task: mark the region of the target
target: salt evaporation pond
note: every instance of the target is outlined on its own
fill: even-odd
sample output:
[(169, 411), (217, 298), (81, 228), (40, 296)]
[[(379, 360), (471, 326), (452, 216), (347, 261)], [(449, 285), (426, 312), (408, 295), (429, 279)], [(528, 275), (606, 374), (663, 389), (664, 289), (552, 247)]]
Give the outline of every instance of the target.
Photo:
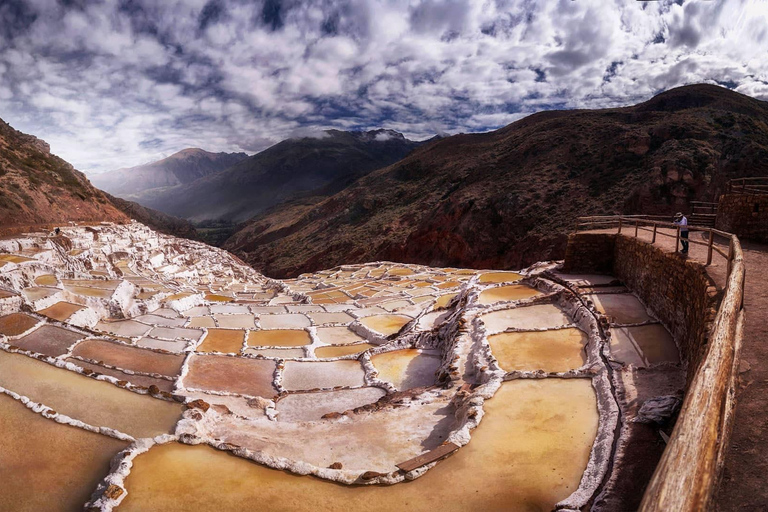
[[(597, 495), (610, 465), (606, 449), (614, 444), (616, 408), (603, 351), (631, 372), (633, 368), (680, 368), (675, 341), (632, 294), (612, 280), (573, 276), (574, 287), (585, 286), (582, 298), (557, 283), (556, 264), (539, 265), (519, 272), (430, 267), (382, 262), (343, 266), (282, 281), (268, 280), (217, 248), (160, 234), (134, 222), (128, 226), (66, 227), (61, 233), (73, 243), (71, 252), (52, 251), (54, 242), (41, 233), (0, 242), (0, 434), (9, 446), (0, 451), (0, 509), (25, 510), (98, 510), (242, 510), (244, 502), (272, 510), (337, 510), (345, 506), (376, 510), (427, 510), (439, 505), (446, 510), (550, 510), (557, 505), (580, 508)], [(609, 323), (611, 337), (596, 328), (603, 313)], [(33, 245), (42, 249), (15, 256), (14, 248)], [(611, 294), (594, 292), (604, 282), (611, 285)]]

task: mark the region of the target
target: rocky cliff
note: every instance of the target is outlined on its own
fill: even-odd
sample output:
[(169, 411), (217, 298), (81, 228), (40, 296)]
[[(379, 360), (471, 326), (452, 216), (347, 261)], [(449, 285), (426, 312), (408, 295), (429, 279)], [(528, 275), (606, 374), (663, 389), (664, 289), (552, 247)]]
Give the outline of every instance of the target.
[(68, 163), (50, 152), (48, 144), (33, 136), (18, 131), (0, 119), (0, 226), (86, 220), (125, 222), (129, 218), (113, 205), (103, 192), (93, 187), (83, 173), (76, 170)]

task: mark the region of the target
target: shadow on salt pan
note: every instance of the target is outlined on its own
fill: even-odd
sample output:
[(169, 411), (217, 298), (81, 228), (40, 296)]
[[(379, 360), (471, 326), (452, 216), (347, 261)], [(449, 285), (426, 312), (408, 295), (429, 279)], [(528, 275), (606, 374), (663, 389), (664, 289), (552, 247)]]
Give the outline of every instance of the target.
[(318, 388), (333, 388), (339, 386), (364, 386), (364, 372), (360, 362), (356, 360), (343, 360), (328, 362), (308, 362), (286, 361), (282, 382), (284, 388), (288, 390), (308, 390)]
[(435, 384), (435, 372), (440, 365), (440, 357), (413, 349), (405, 349), (379, 354), (372, 357), (371, 361), (379, 373), (379, 379), (390, 382), (400, 391), (418, 387), (429, 386)]
[(638, 367), (646, 367), (650, 365), (666, 362), (677, 364), (679, 360), (679, 351), (670, 333), (660, 324), (649, 325), (611, 329), (611, 355), (613, 359), (625, 364), (631, 364)]
[(642, 303), (633, 295), (629, 294), (603, 294), (601, 295), (589, 295), (588, 298), (593, 301), (597, 310), (609, 317), (612, 322), (623, 324), (641, 323), (652, 320)]
[(335, 391), (290, 394), (278, 401), (276, 407), (278, 413), (278, 421), (292, 422), (320, 420), (324, 414), (335, 412), (342, 412), (375, 402), (387, 393), (383, 390), (375, 387)]

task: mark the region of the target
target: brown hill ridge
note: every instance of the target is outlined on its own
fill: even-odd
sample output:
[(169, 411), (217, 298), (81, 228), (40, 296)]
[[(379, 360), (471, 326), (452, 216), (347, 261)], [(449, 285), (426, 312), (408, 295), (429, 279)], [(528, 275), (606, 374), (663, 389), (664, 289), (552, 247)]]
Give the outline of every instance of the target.
[(197, 234), (191, 223), (139, 205), (132, 202), (113, 197), (93, 187), (84, 174), (62, 159), (50, 153), (50, 145), (35, 137), (18, 131), (0, 119), (0, 228), (9, 228), (39, 224), (61, 224), (71, 221), (102, 222), (127, 222), (133, 218), (157, 230), (168, 234), (196, 239)]
[(271, 277), (285, 277), (345, 263), (385, 260), (448, 266), (518, 268), (543, 259), (562, 258), (567, 235), (580, 215), (604, 213), (642, 213), (665, 214), (687, 209), (690, 200), (712, 200), (732, 177), (768, 174), (768, 103), (710, 84), (675, 88), (636, 106), (612, 109), (540, 112), (491, 133), (454, 136), (425, 145), (393, 165), (368, 174), (333, 196), (278, 205), (252, 219), (223, 246)]
[(18, 131), (0, 119), (0, 226), (72, 221), (107, 221), (124, 222), (129, 220), (127, 216), (113, 205), (102, 192), (93, 187), (83, 173), (73, 168), (69, 163), (50, 153), (49, 144), (35, 137)]

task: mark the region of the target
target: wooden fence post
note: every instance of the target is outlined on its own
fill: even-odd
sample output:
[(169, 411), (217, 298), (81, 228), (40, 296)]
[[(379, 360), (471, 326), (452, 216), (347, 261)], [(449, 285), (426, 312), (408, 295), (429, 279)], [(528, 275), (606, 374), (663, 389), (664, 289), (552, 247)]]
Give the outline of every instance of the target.
[(714, 233), (713, 232), (710, 228), (709, 232), (708, 253), (706, 266), (710, 265), (712, 260), (713, 246)]
[(650, 243), (654, 244), (656, 239), (657, 226), (657, 222), (653, 222), (653, 229), (652, 242)]
[(635, 238), (639, 237), (638, 236), (638, 230), (639, 222), (637, 219), (635, 222)]
[(619, 217), (619, 223), (618, 230), (618, 234), (621, 234), (622, 226), (622, 217)]
[(676, 243), (675, 252), (676, 254), (679, 250), (680, 240), (680, 227), (678, 224), (676, 231)]
[(727, 261), (727, 266), (726, 285), (728, 281), (729, 280), (732, 269), (733, 249), (733, 239), (731, 238), (730, 240)]

